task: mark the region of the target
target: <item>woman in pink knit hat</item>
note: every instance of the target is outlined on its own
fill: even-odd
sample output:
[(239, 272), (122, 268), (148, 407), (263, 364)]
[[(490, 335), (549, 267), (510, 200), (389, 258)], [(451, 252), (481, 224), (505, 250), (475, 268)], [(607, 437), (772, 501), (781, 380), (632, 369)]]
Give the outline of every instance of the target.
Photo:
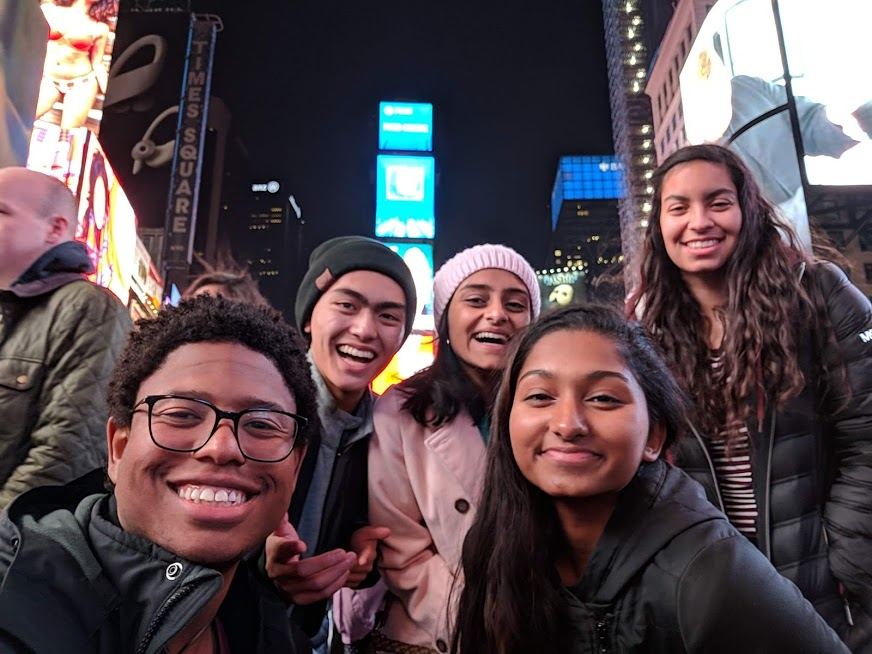
[(376, 652), (447, 652), (450, 641), (449, 599), (456, 599), (459, 589), (451, 590), (459, 564), (463, 539), (472, 522), (479, 499), (489, 428), (489, 411), (512, 338), (539, 315), (540, 295), (536, 276), (528, 261), (506, 246), (486, 244), (468, 248), (447, 261), (435, 275), (434, 315), (438, 336), (437, 354), (433, 365), (389, 391), (377, 402), (374, 415), (375, 431), (369, 450), (370, 517), (373, 523), (390, 527), (391, 533), (380, 548), (380, 572), (390, 591), (383, 622), (373, 635)]

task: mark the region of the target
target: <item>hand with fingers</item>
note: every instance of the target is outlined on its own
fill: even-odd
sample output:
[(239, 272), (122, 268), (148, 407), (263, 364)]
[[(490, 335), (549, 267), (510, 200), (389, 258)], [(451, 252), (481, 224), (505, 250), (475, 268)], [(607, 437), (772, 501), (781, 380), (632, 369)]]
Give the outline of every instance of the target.
[(352, 568), (346, 583), (346, 587), (356, 588), (369, 574), (372, 570), (377, 556), (377, 546), (379, 541), (389, 537), (391, 532), (388, 527), (369, 525), (360, 528), (352, 534), (350, 548), (357, 556), (355, 564)]
[(308, 558), (300, 558), (307, 548), (285, 516), (279, 526), (267, 539), (265, 547), (267, 575), (275, 584), (286, 601), (298, 605), (306, 605), (330, 598), (338, 590), (346, 585), (353, 568), (357, 565), (359, 555), (341, 549), (337, 549)]

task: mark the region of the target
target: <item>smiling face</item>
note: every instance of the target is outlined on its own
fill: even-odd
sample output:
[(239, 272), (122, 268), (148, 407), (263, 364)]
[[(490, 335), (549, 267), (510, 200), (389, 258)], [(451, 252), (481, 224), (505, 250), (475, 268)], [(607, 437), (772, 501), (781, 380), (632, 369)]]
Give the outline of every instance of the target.
[(655, 461), (658, 457), (666, 435), (661, 425), (650, 425), (647, 403), (643, 392), (612, 339), (592, 331), (562, 330), (544, 335), (531, 349), (519, 373), (509, 419), (509, 430), (512, 450), (519, 469), (528, 481), (553, 498), (573, 499), (612, 498), (630, 482), (642, 461)]
[(523, 282), (514, 274), (500, 269), (485, 269), (472, 274), (463, 281), (452, 296), (447, 309), (448, 330), (450, 347), (473, 379), (477, 379), (479, 370), (503, 370), (510, 341), (517, 331), (529, 324), (531, 319), (531, 307), (529, 294)]
[(735, 251), (742, 226), (742, 215), (736, 188), (726, 167), (722, 164), (696, 160), (677, 165), (665, 174), (661, 190), (660, 228), (668, 256), (681, 271), (684, 278), (721, 276), (725, 265)]
[(386, 366), (402, 344), (405, 327), (405, 296), (399, 284), (384, 274), (366, 270), (348, 272), (338, 278), (317, 301), (304, 331), (311, 336), (310, 354), (314, 363), (340, 407), (346, 411), (353, 411), (371, 382)]
[[(204, 447), (193, 453), (170, 452), (157, 447), (150, 438), (147, 410), (134, 412), (130, 426), (121, 429), (111, 419), (108, 426), (109, 476), (115, 484), (119, 520), (124, 529), (147, 539), (180, 556), (196, 562), (219, 567), (238, 561), (244, 553), (254, 549), (277, 527), (290, 502), (304, 448), (295, 447), (289, 458), (276, 463), (260, 463), (244, 459), (233, 433), (232, 421), (224, 420)], [(223, 410), (234, 411), (259, 407), (295, 412), (297, 403), (274, 363), (262, 354), (236, 343), (195, 343), (183, 345), (169, 354), (163, 365), (141, 383), (136, 401), (150, 395), (175, 394), (207, 400)]]

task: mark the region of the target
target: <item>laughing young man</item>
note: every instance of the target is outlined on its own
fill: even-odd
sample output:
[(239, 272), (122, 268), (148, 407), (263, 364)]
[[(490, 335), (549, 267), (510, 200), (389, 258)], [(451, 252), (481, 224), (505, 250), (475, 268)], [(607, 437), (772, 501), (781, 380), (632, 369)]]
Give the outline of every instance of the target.
[(298, 291), (295, 308), (297, 323), (310, 342), (309, 357), (318, 394), (318, 410), (321, 432), (313, 435), (289, 512), (292, 525), (286, 525), (267, 541), (267, 571), (287, 600), (297, 605), (295, 616), (319, 648), (327, 638), (324, 628), (325, 601), (343, 586), (358, 586), (372, 570), (378, 540), (389, 536), (389, 530), (368, 524), (367, 465), (368, 442), (372, 433), (372, 395), (368, 385), (383, 370), (410, 333), (416, 309), (416, 295), (413, 277), (401, 257), (379, 242), (365, 237), (351, 236), (331, 239), (312, 251), (309, 268)]
[(286, 606), (247, 555), (256, 551), (286, 515), (311, 426), (317, 422), (315, 393), (302, 343), (276, 311), (204, 296), (162, 310), (156, 318), (139, 322), (122, 354), (110, 384), (108, 435), (110, 493), (103, 487), (107, 472), (101, 468), (67, 485), (36, 488), (17, 498), (0, 519), (0, 652), (140, 653), (197, 654), (220, 652), (296, 653), (309, 651), (309, 644), (288, 624)]

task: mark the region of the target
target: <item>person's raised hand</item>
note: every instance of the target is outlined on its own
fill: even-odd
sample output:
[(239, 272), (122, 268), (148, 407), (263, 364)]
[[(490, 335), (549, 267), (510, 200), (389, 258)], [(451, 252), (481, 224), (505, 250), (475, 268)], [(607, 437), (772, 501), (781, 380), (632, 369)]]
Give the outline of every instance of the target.
[(378, 542), (390, 536), (390, 529), (382, 526), (369, 525), (360, 528), (352, 534), (350, 547), (357, 556), (357, 560), (351, 570), (346, 583), (348, 587), (355, 588), (365, 579), (372, 570), (376, 559)]
[(346, 584), (349, 575), (358, 558), (356, 553), (338, 549), (305, 559), (300, 558), (306, 550), (306, 544), (301, 540), (285, 515), (279, 526), (267, 539), (265, 547), (266, 571), (269, 577), (279, 590), (285, 601), (299, 605), (306, 605), (327, 599)]

